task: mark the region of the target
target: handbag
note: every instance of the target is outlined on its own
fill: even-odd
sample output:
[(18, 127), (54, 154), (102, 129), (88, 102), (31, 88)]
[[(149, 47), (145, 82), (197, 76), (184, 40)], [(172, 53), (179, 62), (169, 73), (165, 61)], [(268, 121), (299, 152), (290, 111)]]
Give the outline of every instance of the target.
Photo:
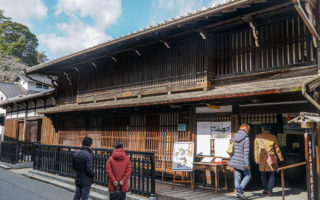
[(233, 155), (234, 149), (234, 143), (232, 138), (231, 141), (228, 146), (226, 150), (226, 151), (231, 157)]
[(260, 144), (261, 142), (264, 148), (267, 153), (268, 159), (267, 157), (267, 162), (270, 166), (274, 167), (278, 167), (279, 165), (278, 166), (278, 161), (276, 155), (274, 154), (272, 155), (268, 152), (266, 147), (261, 137), (261, 134), (259, 134)]
[(126, 196), (125, 192), (122, 191), (122, 186), (120, 186), (120, 190), (115, 189), (117, 188), (115, 185), (114, 189), (115, 190), (111, 192), (110, 195), (110, 200), (125, 200)]

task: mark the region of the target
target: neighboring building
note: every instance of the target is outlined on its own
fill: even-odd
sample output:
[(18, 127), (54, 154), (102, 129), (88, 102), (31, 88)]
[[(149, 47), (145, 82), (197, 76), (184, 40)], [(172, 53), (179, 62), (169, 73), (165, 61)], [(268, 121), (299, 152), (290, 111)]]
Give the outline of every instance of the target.
[[(21, 74), (16, 77), (13, 83), (0, 82), (0, 103), (11, 102), (16, 105), (12, 107), (15, 108), (20, 107), (17, 103), (20, 99), (24, 99), (29, 97), (38, 96), (48, 91), (52, 92), (53, 87), (49, 78), (43, 75), (34, 74), (29, 76), (26, 76)], [(6, 109), (0, 108), (0, 128), (1, 140), (4, 140), (4, 124), (6, 119), (10, 119), (14, 116), (6, 116)], [(24, 117), (24, 115), (20, 113), (20, 117)]]
[(44, 92), (50, 90), (48, 89), (52, 89), (52, 85), (51, 81), (48, 77), (44, 75), (34, 74), (27, 76), (20, 74), (21, 75), (17, 75), (16, 80), (15, 78), (14, 82), (19, 84), (20, 85), (27, 91)]
[[(12, 83), (0, 82), (0, 103), (7, 100), (7, 99), (15, 97), (20, 96), (26, 95), (34, 93), (33, 91), (28, 91), (23, 88), (19, 83)], [(1, 140), (3, 140), (4, 127), (4, 123), (5, 119), (6, 111), (5, 109), (0, 108), (0, 128)]]

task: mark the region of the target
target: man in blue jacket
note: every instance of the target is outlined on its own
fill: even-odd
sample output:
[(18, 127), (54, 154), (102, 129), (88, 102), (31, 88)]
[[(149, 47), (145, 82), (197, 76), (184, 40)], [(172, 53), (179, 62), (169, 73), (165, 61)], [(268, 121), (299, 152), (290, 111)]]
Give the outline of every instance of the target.
[(93, 156), (90, 148), (92, 144), (92, 138), (88, 137), (85, 137), (82, 142), (82, 146), (80, 150), (74, 154), (72, 161), (72, 166), (73, 168), (76, 172), (76, 177), (75, 181), (76, 187), (76, 192), (74, 198), (74, 200), (87, 200), (89, 197), (90, 192), (92, 183), (93, 183), (94, 172), (93, 163)]
[[(244, 190), (251, 178), (250, 166), (249, 155), (249, 145), (250, 143), (248, 135), (250, 131), (250, 126), (246, 124), (242, 124), (239, 129), (239, 131), (235, 134), (233, 138), (234, 148), (233, 154), (229, 164), (229, 166), (235, 169), (235, 185), (237, 198), (242, 199), (247, 199), (247, 198), (244, 194)], [(243, 175), (243, 180), (242, 178)]]

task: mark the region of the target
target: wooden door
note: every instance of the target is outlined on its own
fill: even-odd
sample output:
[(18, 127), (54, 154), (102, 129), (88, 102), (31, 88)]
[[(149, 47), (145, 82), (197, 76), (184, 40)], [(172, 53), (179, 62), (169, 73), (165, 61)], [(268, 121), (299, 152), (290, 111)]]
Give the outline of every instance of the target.
[(28, 142), (40, 142), (41, 140), (41, 121), (39, 120), (34, 120), (30, 121), (27, 121), (26, 129), (25, 134), (25, 141)]

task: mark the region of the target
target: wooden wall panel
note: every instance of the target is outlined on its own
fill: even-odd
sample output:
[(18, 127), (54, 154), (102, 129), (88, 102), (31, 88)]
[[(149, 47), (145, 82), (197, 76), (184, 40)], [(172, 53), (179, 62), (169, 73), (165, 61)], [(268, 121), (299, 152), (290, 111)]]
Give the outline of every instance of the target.
[(18, 124), (18, 120), (6, 120), (5, 123), (5, 138), (3, 139), (8, 140), (16, 140), (17, 138)]
[(275, 69), (291, 67), (302, 65), (314, 64), (316, 60), (314, 53), (315, 50), (312, 43), (312, 36), (299, 16), (295, 15), (296, 16), (289, 16), (285, 19), (271, 23), (258, 25), (257, 29), (259, 36), (259, 47), (255, 47), (255, 41), (252, 35), (252, 31), (249, 26), (241, 29), (218, 33), (213, 34), (216, 36), (209, 38), (208, 42), (212, 44), (208, 46), (213, 46), (214, 50), (210, 50), (215, 54), (209, 57), (210, 61), (208, 68), (214, 71), (208, 72), (211, 73), (216, 77), (228, 75), (233, 75)]
[(41, 135), (41, 143), (43, 144), (47, 144), (54, 145), (58, 144), (57, 139), (57, 135), (56, 133), (53, 125), (51, 119), (47, 118), (48, 117), (44, 117), (42, 118)]
[(59, 145), (76, 146), (81, 146), (81, 142), (84, 137), (87, 136), (87, 123), (86, 118), (78, 117), (75, 117), (71, 118), (66, 118), (62, 120), (61, 121), (61, 126), (58, 132), (59, 132), (59, 139), (58, 143)]
[[(204, 45), (205, 41), (197, 33), (184, 38), (175, 39), (170, 42), (170, 49), (166, 48), (165, 45), (160, 42), (146, 47), (139, 48), (140, 57), (135, 51), (129, 51), (116, 55), (117, 62), (116, 63), (110, 58), (103, 59), (95, 62), (97, 67), (93, 67), (91, 63), (84, 64), (80, 67), (79, 88), (79, 93), (86, 93), (101, 89), (112, 89), (122, 87), (131, 87), (135, 85), (139, 85), (143, 87), (170, 81), (179, 81), (183, 79), (190, 80), (194, 78), (199, 78), (200, 76), (205, 74), (205, 61)], [(95, 77), (94, 81), (91, 77)]]

